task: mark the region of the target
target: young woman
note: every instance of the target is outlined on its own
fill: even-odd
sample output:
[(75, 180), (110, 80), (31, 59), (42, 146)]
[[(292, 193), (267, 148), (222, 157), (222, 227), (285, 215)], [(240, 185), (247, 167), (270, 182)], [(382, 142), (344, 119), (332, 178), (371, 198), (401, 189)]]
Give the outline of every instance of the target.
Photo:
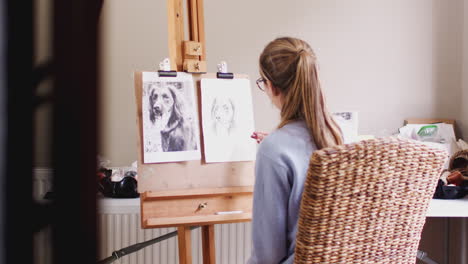
[(295, 242), (300, 204), (306, 175), (311, 155), (315, 150), (343, 143), (340, 129), (331, 116), (326, 107), (319, 81), (316, 64), (316, 57), (310, 46), (300, 39), (286, 37), (276, 39), (267, 45), (260, 56), (259, 62), (261, 78), (256, 81), (259, 88), (266, 93), (274, 105), (281, 110), (281, 121), (277, 129), (269, 135), (257, 132), (252, 135), (260, 144), (256, 160), (253, 214), (253, 249), (248, 264), (260, 264), (293, 263), (294, 258)]

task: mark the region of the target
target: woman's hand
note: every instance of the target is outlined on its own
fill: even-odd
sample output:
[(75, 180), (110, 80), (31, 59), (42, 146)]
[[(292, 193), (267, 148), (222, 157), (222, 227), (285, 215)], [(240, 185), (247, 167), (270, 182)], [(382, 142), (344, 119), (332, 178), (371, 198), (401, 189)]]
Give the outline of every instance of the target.
[(258, 142), (256, 143), (260, 143), (267, 135), (268, 137), (268, 133), (260, 132), (259, 132), (256, 131), (252, 133), (251, 138), (255, 139)]

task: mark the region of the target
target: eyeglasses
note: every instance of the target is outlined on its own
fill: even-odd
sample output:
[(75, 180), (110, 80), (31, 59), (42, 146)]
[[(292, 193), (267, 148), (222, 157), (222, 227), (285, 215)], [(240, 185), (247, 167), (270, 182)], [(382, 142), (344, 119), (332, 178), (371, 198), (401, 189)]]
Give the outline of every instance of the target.
[(263, 78), (261, 77), (257, 79), (256, 82), (257, 85), (260, 90), (263, 91), (265, 90), (265, 87), (264, 87), (266, 80)]

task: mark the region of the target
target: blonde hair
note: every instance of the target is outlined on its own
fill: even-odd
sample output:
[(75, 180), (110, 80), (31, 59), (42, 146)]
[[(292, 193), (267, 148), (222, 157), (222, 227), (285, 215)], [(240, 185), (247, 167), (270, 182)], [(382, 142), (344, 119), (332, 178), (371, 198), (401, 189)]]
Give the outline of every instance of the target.
[(284, 102), (281, 111), (281, 121), (279, 128), (295, 120), (304, 120), (311, 135), (318, 149), (343, 144), (341, 130), (327, 109), (324, 96), (322, 92), (318, 76), (316, 64), (316, 56), (311, 47), (304, 41), (299, 39), (288, 37), (285, 37), (276, 39), (267, 45), (260, 56), (259, 63), (261, 76), (271, 82), (272, 86), (282, 94)]

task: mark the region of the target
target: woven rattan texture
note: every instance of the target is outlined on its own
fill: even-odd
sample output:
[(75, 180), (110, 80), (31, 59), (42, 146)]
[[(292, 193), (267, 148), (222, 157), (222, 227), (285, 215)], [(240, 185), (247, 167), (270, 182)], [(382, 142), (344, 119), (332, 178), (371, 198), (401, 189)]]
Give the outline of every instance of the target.
[(444, 151), (433, 149), (416, 142), (390, 137), (363, 141), (356, 143), (319, 150), (312, 155), (302, 198), (296, 242), (295, 263), (415, 263), (417, 250), (428, 206), (433, 194), (444, 163), (448, 158), (448, 154)]

